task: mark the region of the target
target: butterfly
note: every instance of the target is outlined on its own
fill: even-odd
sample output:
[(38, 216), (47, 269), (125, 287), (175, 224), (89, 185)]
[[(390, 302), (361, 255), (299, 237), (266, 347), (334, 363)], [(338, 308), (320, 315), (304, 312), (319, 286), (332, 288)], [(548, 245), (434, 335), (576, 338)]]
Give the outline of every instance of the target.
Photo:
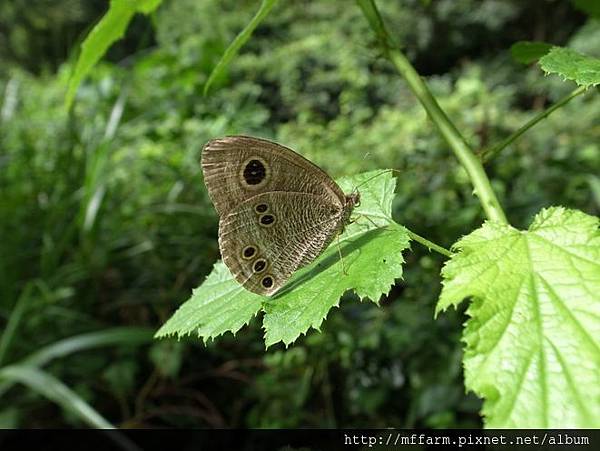
[(247, 290), (262, 295), (271, 296), (281, 289), (296, 270), (311, 263), (319, 256), (350, 221), (350, 214), (360, 201), (360, 194), (356, 191), (346, 195), (329, 175), (317, 166), (292, 150), (269, 140), (246, 136), (229, 136), (209, 141), (202, 150), (201, 163), (205, 184), (219, 217), (219, 246), (223, 261), (237, 281)]

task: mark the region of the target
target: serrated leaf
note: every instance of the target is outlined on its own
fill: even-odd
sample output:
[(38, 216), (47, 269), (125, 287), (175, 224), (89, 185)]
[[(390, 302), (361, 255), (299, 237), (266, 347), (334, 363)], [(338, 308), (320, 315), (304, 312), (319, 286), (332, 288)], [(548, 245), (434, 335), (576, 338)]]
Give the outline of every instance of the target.
[(182, 337), (194, 332), (205, 340), (211, 339), (223, 334), (228, 331), (235, 333), (244, 325), (260, 310), (263, 297), (246, 290), (235, 281), (225, 265), (220, 261), (214, 265), (213, 270), (201, 286), (192, 291), (192, 295), (156, 333), (155, 337), (163, 337), (171, 335)]
[(264, 322), (266, 346), (282, 341), (288, 345), (312, 327), (318, 328), (332, 306), (337, 305), (341, 296), (351, 289), (361, 298), (368, 298), (377, 302), (382, 295), (388, 293), (395, 280), (401, 277), (403, 258), (401, 252), (408, 247), (408, 237), (405, 229), (391, 219), (391, 203), (394, 195), (395, 181), (389, 171), (375, 171), (339, 180), (340, 187), (347, 193), (358, 186), (361, 196), (361, 205), (355, 209), (353, 216), (355, 222), (349, 225), (339, 239), (346, 275), (338, 255), (337, 240), (318, 258), (310, 265), (298, 271), (278, 294), (270, 299), (248, 292), (235, 281), (223, 263), (219, 262), (204, 283), (194, 291), (192, 297), (157, 331), (157, 337), (175, 334), (181, 336), (195, 332), (204, 339), (213, 338), (227, 331), (236, 332), (261, 309), (265, 311)]
[(571, 49), (555, 47), (539, 60), (540, 67), (547, 73), (552, 73), (557, 74), (565, 80), (571, 80), (584, 87), (594, 86), (600, 84), (600, 59), (588, 56)]
[(346, 270), (344, 275), (336, 247), (330, 248), (319, 262), (299, 271), (297, 281), (309, 276), (311, 281), (301, 288), (266, 301), (264, 305), (265, 314), (264, 318), (265, 342), (267, 347), (280, 341), (288, 345), (311, 328), (318, 329), (332, 307), (337, 306), (342, 295), (351, 289), (361, 298), (368, 298), (377, 303), (381, 296), (388, 293), (395, 280), (401, 277), (404, 260), (401, 253), (409, 245), (405, 230), (401, 226), (390, 224), (389, 229), (380, 228), (367, 230), (366, 228), (340, 238), (340, 244)]
[(149, 14), (159, 6), (162, 0), (111, 0), (109, 8), (107, 12), (84, 40), (81, 46), (81, 51), (74, 70), (69, 80), (66, 97), (67, 109), (71, 106), (76, 92), (81, 82), (94, 66), (102, 57), (111, 45), (123, 36), (132, 17), (137, 13)]
[(230, 62), (239, 51), (242, 46), (248, 41), (256, 28), (265, 18), (278, 1), (276, 0), (263, 0), (259, 9), (255, 15), (242, 31), (238, 34), (232, 43), (228, 47), (219, 61), (212, 71), (204, 87), (204, 95), (206, 95), (210, 87), (214, 82), (226, 68)]
[(526, 41), (519, 41), (512, 45), (510, 49), (513, 59), (523, 64), (529, 64), (536, 61), (547, 53), (552, 47), (552, 45), (544, 42)]
[[(348, 226), (339, 239), (339, 251), (335, 241), (319, 259), (297, 273), (288, 285), (291, 286), (306, 279), (311, 280), (298, 290), (286, 291), (264, 302), (265, 315), (264, 319), (265, 341), (267, 347), (280, 341), (287, 345), (312, 328), (318, 329), (331, 308), (338, 305), (341, 296), (347, 291), (352, 290), (361, 298), (369, 298), (377, 303), (381, 296), (388, 293), (395, 280), (401, 277), (404, 260), (401, 252), (408, 247), (409, 240), (405, 229), (391, 219), (391, 203), (394, 195), (395, 181), (390, 172), (376, 178), (359, 188), (361, 195), (361, 206), (355, 210), (356, 222)], [(338, 181), (339, 185), (346, 193), (377, 173), (365, 173), (351, 179), (347, 178)], [(341, 249), (346, 274), (343, 273), (342, 263), (338, 257)]]
[(466, 387), (485, 399), (483, 410), (487, 428), (556, 428), (600, 427), (600, 234), (598, 230), (598, 219), (578, 211), (554, 207), (540, 211), (527, 231), (519, 231), (507, 225), (489, 222), (457, 243), (455, 247), (460, 250), (443, 268), (444, 285), (437, 308), (436, 313), (469, 297), (473, 299), (467, 311), (469, 317), (463, 335), (465, 346), (464, 364)]

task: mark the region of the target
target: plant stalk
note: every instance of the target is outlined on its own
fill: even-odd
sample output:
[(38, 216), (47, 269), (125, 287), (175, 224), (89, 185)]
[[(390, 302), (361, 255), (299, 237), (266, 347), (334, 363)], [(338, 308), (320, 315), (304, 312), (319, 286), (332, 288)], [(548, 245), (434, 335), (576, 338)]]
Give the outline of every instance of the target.
[(575, 97), (585, 92), (587, 88), (583, 86), (576, 89), (569, 94), (558, 101), (545, 110), (535, 116), (520, 128), (498, 144), (484, 150), (480, 155), (481, 160), (485, 163), (495, 157), (500, 152), (507, 147), (533, 126), (542, 120), (548, 117), (552, 112), (566, 104)]
[(436, 244), (417, 234), (413, 232), (405, 227), (407, 231), (408, 236), (413, 240), (423, 245), (429, 249), (437, 252), (449, 258), (451, 258), (453, 254), (448, 250), (441, 246)]
[(467, 143), (456, 127), (441, 108), (422, 79), (402, 52), (396, 46), (392, 45), (392, 41), (373, 0), (356, 0), (367, 20), (376, 34), (385, 55), (393, 64), (427, 112), (432, 121), (448, 144), (468, 174), (485, 213), (488, 219), (505, 224), (508, 223), (507, 219), (493, 190), (481, 162)]

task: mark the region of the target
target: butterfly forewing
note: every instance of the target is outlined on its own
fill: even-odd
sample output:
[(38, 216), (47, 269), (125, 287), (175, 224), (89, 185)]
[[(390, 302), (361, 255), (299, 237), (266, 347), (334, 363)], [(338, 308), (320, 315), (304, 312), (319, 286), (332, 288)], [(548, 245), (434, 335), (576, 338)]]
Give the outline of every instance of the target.
[(343, 203), (344, 194), (331, 178), (318, 167), (290, 149), (273, 142), (257, 138), (241, 136), (233, 136), (211, 140), (205, 146), (202, 153), (202, 166), (205, 182), (214, 205), (221, 217), (233, 210), (242, 201), (261, 193), (277, 191), (317, 194)]

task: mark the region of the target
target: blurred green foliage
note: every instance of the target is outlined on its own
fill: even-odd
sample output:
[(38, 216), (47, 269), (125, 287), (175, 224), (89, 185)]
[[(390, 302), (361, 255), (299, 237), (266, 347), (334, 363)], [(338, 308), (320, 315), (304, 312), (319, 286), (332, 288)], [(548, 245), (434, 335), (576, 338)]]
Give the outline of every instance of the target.
[[(227, 46), (259, 7), (257, 1), (166, 0), (152, 17), (136, 17), (126, 35), (80, 87), (72, 112), (65, 112), (64, 100), (75, 43), (103, 12), (107, 3), (75, 0), (25, 2), (13, 0), (0, 5), (0, 327), (5, 331), (10, 317), (17, 326), (1, 364), (17, 362), (43, 346), (83, 333), (121, 326), (158, 327), (203, 279), (218, 257), (217, 218), (203, 186), (198, 160), (201, 146), (210, 138), (227, 134), (248, 134), (273, 138), (303, 153), (335, 177), (381, 167), (400, 168), (394, 218), (419, 234), (446, 247), (480, 224), (483, 216), (468, 179), (399, 77), (381, 56), (358, 8), (343, 1), (280, 2), (204, 98), (202, 85)], [(464, 393), (461, 362), (462, 311), (448, 313), (433, 321), (433, 310), (440, 288), (441, 257), (415, 245), (406, 258), (405, 274), (379, 308), (347, 298), (326, 319), (321, 333), (312, 331), (287, 350), (278, 345), (265, 352), (258, 323), (207, 345), (194, 340), (160, 341), (150, 345), (123, 340), (117, 345), (71, 353), (48, 363), (46, 368), (114, 424), (126, 426), (367, 427), (464, 427), (480, 425), (478, 399)], [(600, 25), (565, 1), (469, 0), (380, 2), (382, 15), (448, 114), (477, 149), (500, 140), (575, 86), (512, 61), (509, 48), (516, 40), (538, 40), (571, 47), (594, 56), (600, 55)], [(542, 207), (561, 204), (597, 216), (600, 210), (600, 103), (593, 94), (578, 97), (531, 130), (486, 166), (511, 223), (523, 228)], [(20, 385), (1, 394), (0, 426), (50, 427), (81, 424), (81, 420)], [(18, 299), (26, 290), (21, 317), (12, 316)]]

